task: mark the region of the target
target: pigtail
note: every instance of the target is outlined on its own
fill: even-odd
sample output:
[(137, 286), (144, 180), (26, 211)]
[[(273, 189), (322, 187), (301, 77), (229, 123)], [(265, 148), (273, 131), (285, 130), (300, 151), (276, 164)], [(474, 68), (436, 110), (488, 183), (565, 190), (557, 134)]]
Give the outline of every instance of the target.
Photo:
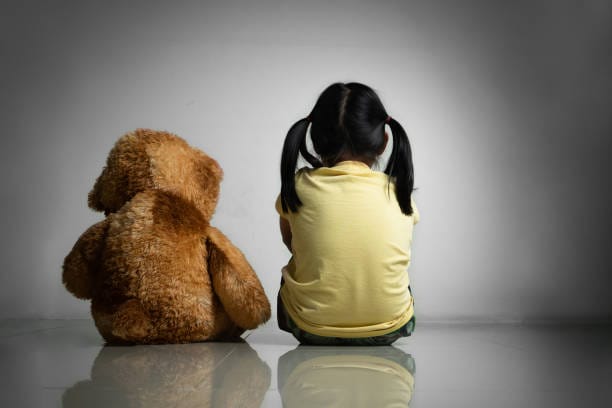
[(308, 153), (306, 142), (306, 137), (300, 147), (300, 152), (306, 161), (315, 168), (318, 168), (323, 166), (322, 162), (316, 157), (309, 152)]
[(309, 123), (309, 119), (305, 118), (296, 122), (289, 130), (285, 139), (281, 159), (281, 201), (283, 212), (297, 212), (298, 208), (302, 203), (297, 195), (295, 187), (295, 171), (300, 150), (304, 157), (309, 161), (315, 158), (307, 152), (306, 145), (306, 136)]
[(385, 172), (387, 174), (394, 179), (397, 200), (401, 209), (404, 214), (409, 215), (413, 213), (411, 202), (411, 195), (414, 185), (414, 174), (411, 147), (406, 133), (401, 124), (389, 116), (387, 122), (391, 129), (393, 138), (393, 147)]

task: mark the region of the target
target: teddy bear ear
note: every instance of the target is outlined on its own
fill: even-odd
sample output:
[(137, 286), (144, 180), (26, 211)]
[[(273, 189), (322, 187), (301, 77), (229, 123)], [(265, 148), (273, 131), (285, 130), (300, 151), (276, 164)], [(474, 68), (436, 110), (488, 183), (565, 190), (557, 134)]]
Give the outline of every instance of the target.
[(94, 210), (108, 213), (117, 211), (136, 194), (152, 186), (149, 170), (149, 158), (146, 147), (150, 144), (152, 138), (151, 131), (144, 129), (137, 129), (136, 131), (130, 132), (119, 138), (109, 153), (104, 169), (97, 179), (88, 196), (88, 206)]
[(216, 207), (220, 190), (220, 186), (223, 176), (223, 172), (218, 162), (200, 151), (197, 151), (194, 159), (194, 173), (201, 191), (201, 196), (205, 198), (201, 201), (199, 205), (208, 219), (210, 219)]
[(102, 202), (101, 198), (102, 192), (101, 193), (103, 183), (105, 182), (101, 181), (104, 177), (105, 172), (107, 168), (104, 168), (101, 174), (96, 181), (92, 189), (88, 195), (88, 205), (91, 209), (96, 211), (103, 212), (106, 210)]
[(223, 173), (221, 168), (217, 162), (203, 152), (190, 146), (182, 139), (177, 136), (167, 134), (172, 137), (161, 143), (149, 146), (148, 151), (150, 159), (150, 171), (154, 187), (171, 192), (189, 200), (202, 212), (206, 219), (211, 219), (217, 203)]

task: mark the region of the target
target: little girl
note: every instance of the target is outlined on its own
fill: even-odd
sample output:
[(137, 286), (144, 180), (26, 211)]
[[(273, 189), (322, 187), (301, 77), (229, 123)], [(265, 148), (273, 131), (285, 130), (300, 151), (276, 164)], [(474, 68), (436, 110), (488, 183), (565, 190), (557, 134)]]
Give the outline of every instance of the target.
[[(281, 193), (276, 203), (283, 241), (294, 255), (282, 271), (281, 287), (277, 301), (277, 315), (279, 328), (293, 334), (302, 344), (347, 345), (387, 345), (412, 333), (415, 322), (412, 297), (407, 270), (410, 263), (413, 226), (420, 218), (411, 197), (414, 181), (411, 149), (406, 133), (400, 124), (388, 115), (376, 93), (371, 88), (359, 83), (337, 83), (330, 86), (321, 94), (309, 116), (296, 122), (289, 130), (284, 143), (281, 161)], [(393, 140), (393, 148), (384, 173), (371, 169), (385, 149), (388, 141), (385, 124), (391, 128)], [(303, 168), (295, 173), (299, 153), (313, 168)], [(309, 125), (315, 155), (307, 150), (306, 138)]]

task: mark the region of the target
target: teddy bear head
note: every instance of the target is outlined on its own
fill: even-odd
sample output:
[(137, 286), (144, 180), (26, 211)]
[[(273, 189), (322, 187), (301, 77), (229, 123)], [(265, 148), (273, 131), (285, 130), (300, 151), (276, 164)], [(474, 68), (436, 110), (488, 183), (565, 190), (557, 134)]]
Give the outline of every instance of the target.
[(168, 132), (145, 129), (138, 129), (122, 136), (110, 151), (106, 164), (88, 196), (89, 207), (107, 214), (116, 212), (127, 202), (138, 193), (146, 190), (155, 189), (167, 191), (184, 198), (193, 203), (207, 219), (211, 218), (217, 203), (223, 173), (217, 162), (201, 151), (190, 146), (181, 138)]

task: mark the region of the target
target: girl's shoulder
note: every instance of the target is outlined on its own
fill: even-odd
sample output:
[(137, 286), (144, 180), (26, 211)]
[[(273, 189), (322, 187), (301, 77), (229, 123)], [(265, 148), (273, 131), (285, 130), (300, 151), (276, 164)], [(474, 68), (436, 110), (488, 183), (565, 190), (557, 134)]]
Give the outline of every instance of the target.
[(411, 216), (412, 216), (414, 224), (417, 224), (420, 220), (420, 213), (414, 199), (411, 196), (411, 204), (413, 212)]
[(296, 184), (301, 179), (313, 177), (315, 177), (320, 174), (320, 169), (322, 168), (316, 168), (305, 166), (296, 171), (295, 176)]
[(301, 174), (307, 173), (312, 171), (315, 170), (314, 168), (306, 166), (303, 167), (297, 170), (296, 175), (297, 176)]

